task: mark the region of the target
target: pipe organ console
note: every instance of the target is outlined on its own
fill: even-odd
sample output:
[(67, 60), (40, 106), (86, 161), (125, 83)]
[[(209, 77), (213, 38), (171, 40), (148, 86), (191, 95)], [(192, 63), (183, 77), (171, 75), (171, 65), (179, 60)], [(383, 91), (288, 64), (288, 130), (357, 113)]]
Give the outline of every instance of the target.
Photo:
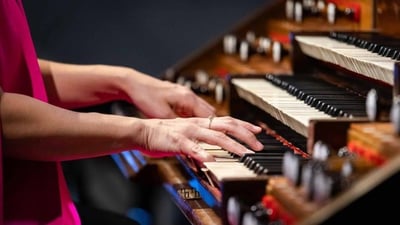
[[(184, 156), (154, 160), (164, 178), (163, 184), (192, 224), (244, 225), (345, 224), (357, 222), (361, 217), (382, 223), (390, 221), (400, 221), (393, 207), (386, 203), (399, 199), (400, 151), (400, 102), (399, 98), (400, 78), (400, 2), (387, 0), (312, 0), (308, 1), (292, 0), (270, 1), (262, 8), (197, 52), (179, 62), (166, 71), (164, 78), (187, 86), (216, 106), (220, 115), (229, 115), (258, 124), (265, 129), (258, 137), (264, 144), (264, 151), (240, 157), (231, 154), (217, 146), (203, 145), (216, 157), (216, 162), (200, 164)], [(119, 160), (125, 160), (124, 166), (130, 166), (122, 154)], [(147, 164), (151, 164), (153, 160), (147, 159)]]

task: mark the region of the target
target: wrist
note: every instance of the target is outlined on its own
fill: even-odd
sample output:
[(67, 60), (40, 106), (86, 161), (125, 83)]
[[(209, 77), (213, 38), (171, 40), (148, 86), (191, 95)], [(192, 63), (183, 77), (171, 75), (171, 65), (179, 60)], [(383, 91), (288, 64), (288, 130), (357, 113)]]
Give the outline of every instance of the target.
[(129, 68), (127, 68), (123, 74), (122, 72), (119, 80), (121, 89), (124, 94), (124, 100), (133, 103), (134, 99), (133, 96), (136, 99), (140, 98), (144, 91), (147, 91), (150, 86), (155, 83), (154, 82), (155, 78), (152, 77), (133, 69)]
[(120, 67), (112, 73), (114, 76), (111, 81), (110, 83), (114, 84), (115, 88), (118, 90), (118, 94), (117, 99), (120, 100), (124, 100), (130, 102), (132, 102), (131, 96), (133, 91), (134, 93), (137, 88), (136, 87), (136, 81), (135, 74), (138, 73), (134, 70), (130, 68), (126, 67)]

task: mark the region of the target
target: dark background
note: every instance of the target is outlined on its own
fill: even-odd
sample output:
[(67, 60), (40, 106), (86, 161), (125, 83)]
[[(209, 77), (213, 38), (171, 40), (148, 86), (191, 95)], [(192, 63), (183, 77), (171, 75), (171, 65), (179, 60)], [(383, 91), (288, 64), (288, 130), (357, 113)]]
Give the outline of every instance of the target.
[(166, 69), (207, 43), (230, 30), (236, 24), (252, 14), (258, 7), (262, 7), (270, 1), (266, 0), (241, 0), (237, 1), (225, 0), (208, 0), (204, 1), (186, 0), (172, 0), (160, 1), (148, 0), (144, 1), (132, 0), (23, 0), (31, 28), (32, 34), (39, 57), (74, 63), (101, 63), (130, 66), (149, 74), (159, 77)]

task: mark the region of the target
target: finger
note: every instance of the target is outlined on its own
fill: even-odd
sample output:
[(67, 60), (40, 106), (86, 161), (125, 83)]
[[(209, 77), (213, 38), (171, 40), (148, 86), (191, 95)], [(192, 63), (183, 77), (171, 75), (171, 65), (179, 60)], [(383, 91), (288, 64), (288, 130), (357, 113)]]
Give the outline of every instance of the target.
[(228, 116), (220, 117), (211, 117), (211, 116), (207, 118), (214, 120), (212, 121), (207, 121), (209, 122), (208, 127), (209, 129), (220, 130), (221, 130), (221, 126), (218, 125), (228, 125), (242, 127), (250, 131), (255, 134), (259, 133), (262, 131), (262, 127), (255, 125), (251, 123)]
[(183, 99), (181, 98), (176, 101), (178, 102), (171, 103), (172, 107), (171, 107), (173, 111), (181, 117), (194, 117), (192, 116), (201, 117), (207, 117), (207, 116), (212, 114), (215, 112), (215, 108), (208, 104), (207, 102), (200, 98), (196, 96), (190, 95), (190, 96)]
[(186, 155), (187, 155), (196, 160), (202, 162), (210, 162), (215, 161), (214, 157), (210, 154), (204, 149), (196, 142), (195, 141), (187, 140), (186, 143), (182, 144), (186, 147), (183, 147), (183, 151), (182, 152)]
[(232, 136), (239, 140), (243, 141), (245, 143), (252, 149), (258, 151), (263, 149), (263, 145), (257, 138), (254, 134), (248, 130), (241, 127), (230, 130), (229, 130), (225, 133)]
[(225, 133), (208, 129), (203, 129), (197, 133), (197, 139), (202, 142), (204, 142), (208, 144), (220, 146), (222, 148), (228, 151), (236, 154), (240, 156), (242, 156), (249, 153), (254, 153), (254, 152), (230, 137), (225, 134)]
[(214, 115), (216, 111), (215, 107), (214, 107), (207, 102), (203, 99), (202, 98), (198, 98), (197, 104), (194, 107), (194, 116), (202, 117), (206, 117), (210, 115)]
[(254, 134), (262, 131), (262, 128), (247, 122), (230, 118), (209, 118), (209, 123), (208, 128), (219, 131), (232, 136), (244, 142), (251, 148), (254, 150), (259, 150), (263, 149), (263, 144), (258, 140)]
[(246, 129), (247, 130), (255, 134), (261, 133), (262, 129), (261, 127), (245, 121), (233, 118), (228, 116), (229, 117), (222, 117), (222, 120), (220, 121), (215, 121), (220, 125), (226, 125), (235, 126)]
[(258, 126), (248, 122), (244, 121), (239, 120), (241, 121), (238, 122), (242, 124), (240, 125), (251, 131), (252, 133), (257, 134), (261, 132), (262, 131), (262, 127)]

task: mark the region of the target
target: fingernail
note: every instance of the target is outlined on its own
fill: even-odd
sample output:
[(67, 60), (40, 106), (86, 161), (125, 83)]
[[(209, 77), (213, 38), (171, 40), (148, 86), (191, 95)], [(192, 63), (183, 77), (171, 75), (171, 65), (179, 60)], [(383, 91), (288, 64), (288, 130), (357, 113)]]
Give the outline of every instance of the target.
[(245, 153), (248, 154), (246, 153), (254, 154), (255, 152), (251, 150), (247, 149)]
[(255, 130), (260, 131), (263, 129), (259, 126), (253, 125)]

